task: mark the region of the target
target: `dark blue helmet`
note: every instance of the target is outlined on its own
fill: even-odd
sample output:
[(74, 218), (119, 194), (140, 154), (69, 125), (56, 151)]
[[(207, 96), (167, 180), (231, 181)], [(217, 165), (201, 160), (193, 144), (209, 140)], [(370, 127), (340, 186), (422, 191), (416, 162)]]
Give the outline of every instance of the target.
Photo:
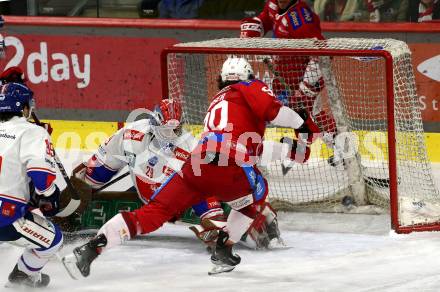
[(33, 93), (26, 85), (18, 83), (7, 83), (2, 85), (0, 89), (0, 112), (6, 112), (19, 113), (23, 111), (25, 105), (32, 107), (34, 106)]

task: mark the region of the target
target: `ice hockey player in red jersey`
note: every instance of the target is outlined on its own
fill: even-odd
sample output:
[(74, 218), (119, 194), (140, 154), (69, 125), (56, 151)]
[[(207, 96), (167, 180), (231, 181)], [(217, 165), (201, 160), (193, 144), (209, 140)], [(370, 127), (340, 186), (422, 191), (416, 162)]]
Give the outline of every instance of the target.
[[(149, 118), (138, 120), (125, 126), (100, 145), (98, 149), (85, 164), (81, 164), (72, 171), (76, 178), (96, 189), (109, 182), (123, 168), (127, 166), (135, 189), (140, 201), (147, 204), (154, 193), (161, 184), (165, 182), (172, 173), (180, 170), (183, 164), (189, 157), (192, 150), (197, 144), (197, 140), (188, 132), (182, 129), (181, 121), (182, 109), (179, 101), (171, 99), (163, 99), (153, 112), (148, 111)], [(201, 224), (189, 227), (200, 239), (210, 246), (215, 242), (218, 231), (226, 224), (225, 217), (221, 204), (215, 197), (210, 197), (193, 206), (194, 213), (201, 219)], [(259, 219), (249, 230), (250, 237), (246, 242), (257, 248), (267, 248), (276, 247), (282, 242), (276, 220), (276, 214), (267, 203), (264, 209), (264, 218)], [(123, 192), (112, 193), (111, 196), (132, 196), (131, 193)], [(105, 224), (99, 232), (105, 232), (108, 224)], [(177, 128), (172, 131), (167, 127), (172, 124)], [(116, 221), (118, 217), (123, 216), (118, 214), (111, 222)]]
[[(109, 139), (100, 145), (98, 149), (87, 162), (76, 167), (73, 172), (76, 178), (96, 189), (111, 181), (124, 167), (128, 167), (129, 173), (138, 197), (144, 204), (148, 204), (153, 194), (167, 179), (173, 172), (180, 171), (182, 165), (189, 157), (192, 150), (197, 143), (197, 139), (183, 129), (181, 123), (182, 109), (179, 101), (171, 99), (163, 99), (155, 109), (147, 112), (148, 118), (138, 120), (125, 126), (112, 135)], [(192, 207), (202, 221), (209, 218), (211, 221), (215, 218), (223, 221), (223, 210), (219, 201), (212, 196)], [(201, 226), (192, 226), (193, 231), (204, 241), (209, 242), (213, 240), (216, 230)], [(121, 192), (116, 195), (123, 197), (127, 192)], [(101, 230), (106, 229), (106, 224)], [(172, 126), (176, 129), (171, 130)]]
[[(267, 183), (255, 165), (261, 154), (262, 139), (268, 122), (276, 126), (294, 128), (299, 138), (297, 143), (306, 146), (289, 149), (287, 156), (302, 161), (306, 160), (309, 151), (304, 151), (319, 135), (319, 130), (308, 113), (304, 111), (298, 113), (280, 103), (266, 84), (254, 78), (251, 66), (245, 59), (232, 57), (227, 59), (223, 65), (219, 82), (220, 91), (214, 96), (205, 118), (205, 127), (201, 139), (180, 171), (172, 174), (151, 197), (149, 204), (131, 212), (124, 213), (117, 222), (108, 227), (112, 233), (123, 234), (128, 240), (140, 234), (147, 234), (159, 228), (167, 221), (187, 208), (213, 195), (230, 205), (232, 210), (228, 217), (226, 228), (220, 231), (211, 260), (215, 266), (212, 273), (230, 271), (240, 263), (240, 257), (233, 252), (232, 248), (252, 223), (258, 212), (256, 205), (264, 202), (268, 192)], [(73, 255), (63, 258), (65, 264), (69, 271), (72, 263), (83, 276), (88, 276), (90, 272), (90, 265), (102, 250), (112, 246), (115, 239), (102, 233), (81, 247), (74, 248)], [(274, 146), (273, 156), (279, 155), (284, 144)], [(299, 148), (301, 153), (296, 153)]]
[[(324, 85), (324, 81), (316, 58), (305, 56), (285, 57), (279, 56), (275, 56), (269, 65), (273, 74), (279, 76), (272, 82), (272, 88), (277, 97), (285, 104), (295, 109), (305, 108), (308, 112), (312, 113), (321, 130), (325, 131), (326, 143), (331, 144), (333, 135), (336, 133), (336, 125), (332, 115), (323, 109), (319, 95), (323, 89)], [(313, 39), (323, 40), (319, 18), (303, 0), (268, 0), (262, 12), (256, 17), (243, 19), (241, 26), (241, 38), (262, 37), (268, 32), (272, 30), (274, 38), (291, 39)]]

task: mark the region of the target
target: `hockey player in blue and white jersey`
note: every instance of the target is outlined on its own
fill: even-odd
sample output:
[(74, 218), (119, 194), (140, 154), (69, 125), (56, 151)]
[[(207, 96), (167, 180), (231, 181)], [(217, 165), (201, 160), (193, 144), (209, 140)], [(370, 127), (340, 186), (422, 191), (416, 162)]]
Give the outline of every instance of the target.
[(32, 92), (26, 85), (12, 82), (2, 85), (0, 91), (0, 242), (6, 242), (26, 248), (9, 276), (9, 285), (22, 285), (32, 287), (44, 287), (48, 285), (50, 280), (48, 275), (41, 273), (42, 269), (52, 256), (60, 249), (63, 239), (61, 230), (45, 217), (54, 216), (59, 210), (59, 200), (60, 192), (55, 183), (56, 174), (54, 156), (54, 151), (49, 135), (45, 129), (27, 121), (33, 108), (34, 102)]

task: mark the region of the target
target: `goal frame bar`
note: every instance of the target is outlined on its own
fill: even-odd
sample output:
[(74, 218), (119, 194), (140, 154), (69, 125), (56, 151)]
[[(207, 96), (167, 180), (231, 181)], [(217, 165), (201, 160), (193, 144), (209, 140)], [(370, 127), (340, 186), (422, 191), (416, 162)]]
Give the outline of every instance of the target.
[(309, 56), (321, 56), (373, 57), (383, 58), (385, 61), (385, 68), (386, 80), (391, 80), (391, 82), (386, 82), (387, 103), (388, 147), (389, 171), (390, 205), (391, 227), (397, 233), (409, 233), (415, 231), (436, 231), (440, 230), (440, 225), (436, 223), (410, 226), (400, 226), (398, 218), (398, 188), (397, 169), (396, 144), (395, 121), (394, 98), (394, 83), (393, 60), (392, 54), (388, 51), (384, 50), (346, 50), (348, 49), (339, 50), (322, 48), (316, 49), (300, 49), (282, 48), (278, 49), (258, 48), (224, 48), (202, 47), (176, 46), (172, 46), (162, 50), (161, 55), (162, 98), (168, 97), (169, 93), (168, 82), (168, 55), (179, 53), (212, 54), (230, 54), (253, 55), (275, 55), (286, 56), (290, 55)]

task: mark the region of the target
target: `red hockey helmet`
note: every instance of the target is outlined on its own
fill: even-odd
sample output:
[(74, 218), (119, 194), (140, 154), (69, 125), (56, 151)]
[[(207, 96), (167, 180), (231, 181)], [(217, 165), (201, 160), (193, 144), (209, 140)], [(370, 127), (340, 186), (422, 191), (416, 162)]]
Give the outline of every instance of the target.
[(6, 83), (12, 82), (24, 84), (27, 80), (25, 76), (24, 72), (20, 67), (14, 66), (7, 69), (0, 74), (0, 79), (3, 84)]
[(182, 112), (182, 108), (180, 102), (176, 100), (172, 99), (163, 99), (162, 101), (161, 99), (159, 106), (156, 107), (155, 111), (159, 120), (162, 125), (169, 124), (180, 124), (181, 120)]

